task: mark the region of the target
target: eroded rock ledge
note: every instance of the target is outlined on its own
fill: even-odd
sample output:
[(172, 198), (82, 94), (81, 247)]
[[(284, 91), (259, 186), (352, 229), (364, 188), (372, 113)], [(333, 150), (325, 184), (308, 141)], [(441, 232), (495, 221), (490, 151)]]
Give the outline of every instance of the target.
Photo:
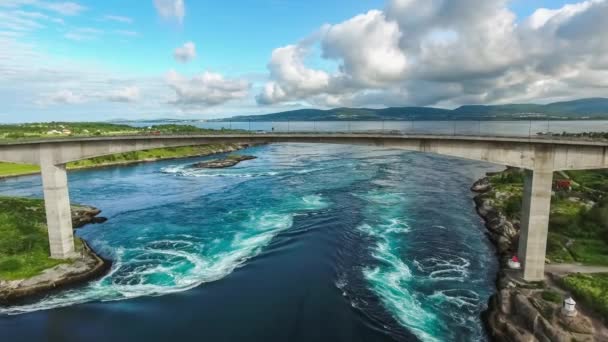
[[(0, 280), (0, 304), (5, 305), (10, 305), (29, 298), (44, 295), (51, 291), (79, 284), (96, 278), (104, 274), (109, 270), (111, 263), (98, 256), (88, 245), (83, 239), (82, 242), (82, 249), (78, 252), (79, 256), (74, 259), (69, 263), (61, 264), (45, 270), (41, 273), (37, 275), (26, 279), (10, 280)], [(106, 218), (97, 216), (102, 212), (99, 209), (85, 206), (72, 206), (72, 217), (74, 228), (78, 228), (91, 223), (97, 223), (106, 222)]]

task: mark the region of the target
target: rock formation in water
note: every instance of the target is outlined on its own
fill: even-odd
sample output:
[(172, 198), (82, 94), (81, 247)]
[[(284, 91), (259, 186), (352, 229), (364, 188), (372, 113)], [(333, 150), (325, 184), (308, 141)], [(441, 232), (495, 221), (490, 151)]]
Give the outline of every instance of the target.
[(191, 165), (192, 168), (208, 168), (212, 169), (221, 168), (225, 168), (234, 166), (243, 161), (255, 159), (258, 157), (246, 155), (233, 155), (223, 159), (216, 159), (208, 161), (201, 162)]

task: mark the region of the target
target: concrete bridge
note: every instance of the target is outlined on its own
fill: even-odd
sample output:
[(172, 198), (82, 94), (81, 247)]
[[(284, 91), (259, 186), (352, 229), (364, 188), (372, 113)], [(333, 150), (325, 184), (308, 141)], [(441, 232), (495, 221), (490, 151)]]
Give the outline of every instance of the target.
[(100, 137), (57, 139), (0, 144), (0, 161), (41, 165), (42, 178), (47, 218), (51, 258), (73, 258), (75, 254), (66, 168), (66, 163), (79, 160), (112, 154), (158, 148), (224, 143), (281, 143), (286, 142), (344, 144), (379, 146), (431, 153), (487, 162), (526, 169), (519, 255), (523, 265), (523, 278), (532, 281), (544, 279), (544, 268), (552, 187), (553, 171), (608, 168), (608, 142), (539, 138), (523, 138), (421, 135), (355, 134), (329, 134), (309, 133), (303, 134), (197, 135)]

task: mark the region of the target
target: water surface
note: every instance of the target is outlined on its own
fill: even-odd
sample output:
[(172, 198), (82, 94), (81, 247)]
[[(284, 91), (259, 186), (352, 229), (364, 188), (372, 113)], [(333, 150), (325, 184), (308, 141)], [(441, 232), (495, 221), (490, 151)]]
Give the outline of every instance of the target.
[[(110, 221), (77, 231), (102, 255), (115, 261), (109, 274), (97, 281), (20, 306), (0, 308), (0, 341), (56, 340), (67, 341), (147, 340), (274, 341), (410, 341), (485, 340), (479, 315), (493, 290), (496, 267), (494, 253), (483, 232), (481, 222), (474, 212), (469, 186), (480, 175), (496, 166), (405, 151), (365, 147), (304, 144), (276, 144), (249, 149), (247, 153), (260, 157), (229, 169), (195, 170), (187, 166), (200, 158), (74, 172), (69, 175), (72, 201), (101, 207)], [(39, 176), (0, 182), (2, 194), (41, 196)]]

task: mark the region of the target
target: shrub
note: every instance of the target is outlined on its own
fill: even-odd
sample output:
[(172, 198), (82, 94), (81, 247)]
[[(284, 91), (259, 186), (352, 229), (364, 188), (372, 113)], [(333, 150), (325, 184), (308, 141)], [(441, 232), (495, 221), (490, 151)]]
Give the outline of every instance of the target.
[(546, 301), (558, 304), (559, 304), (563, 301), (561, 294), (555, 291), (551, 290), (546, 290), (542, 292), (541, 297)]

